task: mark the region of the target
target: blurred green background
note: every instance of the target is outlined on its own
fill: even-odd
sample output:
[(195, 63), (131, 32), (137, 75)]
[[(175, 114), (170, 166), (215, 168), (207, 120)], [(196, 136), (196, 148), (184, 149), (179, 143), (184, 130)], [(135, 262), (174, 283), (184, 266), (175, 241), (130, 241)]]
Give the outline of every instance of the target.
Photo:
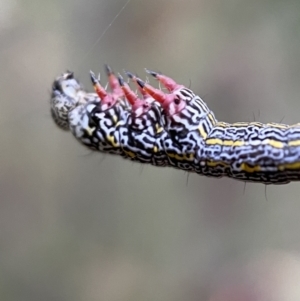
[(114, 156), (92, 153), (80, 145), (69, 133), (59, 130), (52, 121), (49, 112), (49, 96), (53, 79), (67, 69), (73, 70), (87, 88), (91, 89), (88, 71), (103, 72), (103, 63), (109, 63), (115, 71), (130, 70), (145, 78), (144, 67), (164, 72), (181, 83), (188, 85), (206, 101), (220, 121), (250, 121), (295, 123), (300, 121), (300, 0), (249, 1), (245, 0), (171, 0), (131, 0), (112, 24), (111, 23), (125, 5), (126, 0), (27, 0), (0, 0), (0, 193), (0, 300), (71, 300), (136, 301), (140, 300), (177, 301), (300, 300), (300, 199), (300, 185), (296, 183), (282, 186), (265, 186), (258, 184), (246, 184), (228, 179), (212, 179), (171, 169), (138, 165)]

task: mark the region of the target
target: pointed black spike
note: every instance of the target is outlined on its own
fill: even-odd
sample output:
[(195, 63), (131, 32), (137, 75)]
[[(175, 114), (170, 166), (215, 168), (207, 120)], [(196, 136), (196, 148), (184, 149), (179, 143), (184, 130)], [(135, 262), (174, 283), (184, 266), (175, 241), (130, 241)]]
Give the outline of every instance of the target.
[(97, 78), (96, 77), (94, 72), (90, 70), (90, 77), (93, 85), (97, 84), (98, 82)]
[(125, 84), (123, 77), (122, 78), (121, 74), (118, 74), (118, 79), (120, 86), (124, 86)]
[(111, 68), (108, 64), (106, 64), (104, 65), (107, 76), (111, 75), (112, 73), (113, 75), (113, 72)]
[(133, 79), (135, 77), (134, 74), (126, 70), (124, 70), (124, 73), (131, 79)]
[(139, 78), (136, 78), (136, 80), (138, 84), (141, 88), (144, 88), (145, 84), (146, 83)]
[(158, 74), (159, 76), (159, 73), (148, 69), (146, 67), (145, 69), (146, 73), (150, 74), (151, 75), (156, 78), (157, 76)]

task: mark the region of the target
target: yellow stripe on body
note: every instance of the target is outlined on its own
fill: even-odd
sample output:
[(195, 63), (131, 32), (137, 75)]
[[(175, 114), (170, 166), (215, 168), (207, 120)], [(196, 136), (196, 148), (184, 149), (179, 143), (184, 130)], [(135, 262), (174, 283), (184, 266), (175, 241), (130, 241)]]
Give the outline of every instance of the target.
[(115, 125), (116, 128), (120, 126), (121, 124), (122, 126), (122, 121), (118, 121)]
[(237, 122), (230, 125), (233, 127), (240, 127), (238, 128), (242, 127), (255, 126), (260, 128), (264, 126), (264, 124), (259, 122)]
[[(241, 140), (223, 140), (219, 138), (210, 138), (205, 141), (207, 145), (214, 145), (229, 146), (238, 147), (246, 145), (251, 145), (251, 142), (249, 142)], [(262, 144), (269, 145), (275, 148), (282, 148), (286, 145), (284, 143), (276, 140), (268, 139), (263, 140), (259, 141), (259, 144)], [(300, 145), (300, 140), (299, 143)]]
[(113, 115), (112, 118), (115, 125), (118, 121), (118, 119), (117, 115)]
[(264, 139), (266, 140), (262, 140), (263, 145), (264, 144), (269, 145), (275, 148), (283, 148), (285, 145), (285, 143), (275, 140), (271, 139)]
[(111, 144), (113, 147), (118, 148), (120, 145), (119, 144), (115, 142), (115, 137), (111, 135), (109, 135), (108, 134), (107, 139)]
[(161, 133), (163, 131), (163, 127), (159, 126), (159, 125), (157, 122), (155, 126), (156, 132), (157, 134)]
[(273, 128), (284, 129), (288, 129), (289, 127), (288, 125), (275, 123), (267, 123), (266, 125), (269, 127)]
[(210, 167), (214, 167), (219, 166), (227, 167), (231, 166), (229, 164), (222, 161), (208, 161), (207, 160), (206, 165)]
[(251, 166), (246, 163), (242, 163), (241, 166), (241, 170), (246, 171), (244, 172), (252, 173), (256, 172), (261, 171), (261, 167), (259, 165), (253, 166)]
[(290, 146), (300, 146), (300, 140), (292, 140), (294, 141), (289, 141), (288, 144)]
[(123, 149), (124, 153), (127, 155), (132, 158), (136, 157), (136, 155), (131, 151), (127, 151)]
[(204, 129), (201, 125), (201, 123), (198, 128), (200, 135), (203, 139), (206, 139), (207, 135), (207, 134)]
[(288, 125), (288, 129), (298, 127), (300, 127), (300, 123), (297, 123), (293, 125)]
[(186, 154), (178, 155), (180, 154), (167, 153), (167, 155), (171, 158), (173, 158), (179, 161), (184, 161), (182, 160), (188, 161), (192, 161), (194, 158), (194, 154), (190, 153), (192, 154)]
[(224, 140), (217, 138), (210, 138), (205, 141), (205, 143), (208, 145), (215, 145), (232, 146), (242, 146), (246, 144), (244, 141), (240, 140), (232, 141), (234, 140)]
[(278, 166), (278, 169), (281, 171), (288, 170), (286, 169), (295, 170), (300, 170), (300, 163), (298, 160), (298, 162), (283, 164)]
[(230, 124), (225, 122), (219, 121), (218, 121), (215, 126), (217, 127), (226, 128), (230, 127), (232, 125)]
[(215, 126), (217, 122), (214, 116), (210, 113), (209, 112), (208, 117), (211, 122), (213, 126)]

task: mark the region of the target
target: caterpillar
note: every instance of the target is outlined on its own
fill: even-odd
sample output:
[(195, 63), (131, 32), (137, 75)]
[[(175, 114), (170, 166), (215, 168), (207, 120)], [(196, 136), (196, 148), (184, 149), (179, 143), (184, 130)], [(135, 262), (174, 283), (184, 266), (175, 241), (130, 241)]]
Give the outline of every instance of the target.
[(229, 123), (218, 121), (205, 102), (191, 90), (165, 75), (146, 69), (168, 92), (156, 88), (129, 72), (125, 72), (130, 80), (137, 86), (140, 96), (130, 88), (121, 75), (116, 76), (110, 67), (106, 65), (106, 71), (111, 92), (101, 86), (99, 78), (91, 70), (90, 75), (95, 92), (87, 92), (75, 78), (73, 72), (68, 71), (57, 77), (53, 82), (50, 102), (51, 114), (55, 122), (60, 128), (71, 131), (74, 136), (84, 145), (93, 150), (118, 155), (131, 160), (163, 167), (168, 166), (206, 176), (219, 178), (224, 176), (238, 180), (256, 182), (266, 184), (283, 184), (300, 180), (300, 124), (290, 125), (275, 123), (245, 122)]

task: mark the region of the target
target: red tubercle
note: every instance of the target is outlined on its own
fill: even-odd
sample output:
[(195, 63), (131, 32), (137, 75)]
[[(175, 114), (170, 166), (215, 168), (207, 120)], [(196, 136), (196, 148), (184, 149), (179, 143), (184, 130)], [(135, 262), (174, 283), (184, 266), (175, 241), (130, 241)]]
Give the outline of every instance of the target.
[(180, 85), (176, 83), (173, 79), (164, 75), (158, 75), (157, 78), (161, 84), (162, 83), (170, 92), (172, 92), (183, 87), (183, 85)]
[(124, 82), (124, 80), (122, 76), (120, 74), (118, 77), (119, 83), (124, 93), (127, 100), (128, 100), (132, 107), (132, 112), (136, 117), (141, 115), (141, 114), (145, 113), (149, 110), (150, 106), (150, 103), (146, 98), (140, 99), (136, 93), (132, 91), (132, 90), (128, 84)]
[(171, 78), (167, 76), (151, 70), (145, 69), (147, 73), (151, 75), (157, 79), (164, 87), (166, 87), (169, 92), (172, 92), (185, 86), (178, 84)]
[(93, 86), (96, 93), (99, 97), (101, 101), (100, 100), (101, 109), (104, 111), (112, 107), (116, 102), (118, 98), (114, 94), (110, 93), (107, 92), (101, 85), (99, 80), (99, 76), (97, 79), (95, 75), (92, 71), (90, 71), (90, 75)]
[(121, 88), (118, 82), (117, 77), (113, 74), (111, 74), (108, 78), (109, 84), (111, 88), (113, 93), (117, 98), (120, 97), (124, 96), (123, 90)]
[(184, 86), (180, 85), (179, 85), (174, 82), (174, 86), (171, 81), (168, 82), (173, 85), (172, 87), (176, 90), (170, 92), (169, 94), (157, 89), (137, 78), (137, 83), (151, 96), (158, 102), (159, 102), (168, 116), (171, 116), (176, 114), (183, 110), (186, 105), (186, 103), (176, 95), (175, 91)]
[(126, 98), (131, 105), (134, 106), (137, 100), (138, 100), (138, 96), (132, 91), (128, 84), (124, 83), (124, 85), (121, 85), (122, 90)]
[(151, 100), (148, 98), (151, 98), (152, 99), (148, 93), (138, 84), (137, 79), (138, 77), (132, 73), (128, 71), (125, 71), (125, 73), (136, 85), (138, 89), (138, 90), (142, 95), (145, 100)]
[(179, 101), (177, 105), (177, 98), (175, 94), (173, 93), (167, 94), (158, 89), (153, 88), (150, 84), (145, 84), (144, 88), (148, 94), (149, 93), (156, 101), (158, 101), (164, 109), (167, 115), (171, 116), (172, 115), (177, 113), (183, 109), (185, 105), (183, 103), (179, 103)]
[(157, 101), (161, 104), (163, 105), (163, 103), (167, 100), (168, 96), (169, 95), (160, 90), (153, 87), (149, 84), (145, 83), (144, 88), (143, 86), (144, 91), (145, 91)]
[(94, 73), (95, 72), (90, 71), (90, 76), (93, 86), (94, 89), (97, 94), (101, 100), (107, 96), (108, 94), (106, 90), (101, 86), (99, 79), (99, 76), (97, 79), (96, 77)]
[(118, 79), (115, 75), (110, 66), (106, 65), (105, 66), (106, 73), (108, 77), (108, 81), (111, 88), (112, 92), (116, 98), (118, 98), (124, 96), (123, 90), (122, 89), (119, 83)]
[(168, 98), (169, 94), (167, 94), (162, 91), (151, 86), (150, 84), (146, 83), (139, 78), (136, 78), (136, 81), (141, 88), (149, 95), (162, 105), (168, 100)]

